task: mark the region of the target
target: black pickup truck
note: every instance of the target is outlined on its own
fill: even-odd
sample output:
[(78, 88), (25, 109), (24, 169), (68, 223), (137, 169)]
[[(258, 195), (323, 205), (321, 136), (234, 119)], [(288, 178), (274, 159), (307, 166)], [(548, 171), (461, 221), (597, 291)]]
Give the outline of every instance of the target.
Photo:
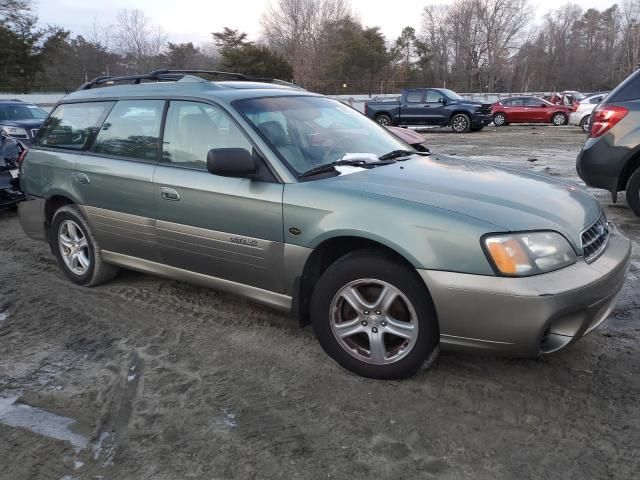
[(466, 100), (451, 90), (439, 88), (404, 89), (399, 101), (374, 101), (365, 103), (365, 115), (383, 125), (417, 125), (450, 126), (454, 132), (459, 133), (481, 130), (492, 121), (491, 110), (491, 104)]

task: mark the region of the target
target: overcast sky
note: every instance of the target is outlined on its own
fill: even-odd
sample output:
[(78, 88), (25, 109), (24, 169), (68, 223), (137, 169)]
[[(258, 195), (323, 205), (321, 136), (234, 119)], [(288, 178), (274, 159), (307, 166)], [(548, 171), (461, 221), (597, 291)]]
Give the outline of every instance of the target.
[[(89, 31), (88, 26), (95, 22), (105, 26), (114, 22), (118, 9), (140, 9), (166, 32), (170, 40), (175, 42), (192, 41), (197, 45), (211, 40), (211, 32), (220, 30), (225, 26), (248, 32), (252, 40), (260, 36), (260, 18), (269, 0), (66, 0), (35, 0), (36, 11), (42, 24), (52, 24), (62, 26), (80, 35)], [(379, 26), (389, 41), (398, 36), (404, 26), (410, 25), (419, 30), (421, 22), (421, 12), (425, 5), (437, 3), (443, 4), (450, 3), (446, 0), (432, 1), (422, 0), (351, 0), (352, 7), (365, 26)], [(548, 10), (563, 4), (562, 0), (531, 0), (530, 3), (535, 6), (536, 17), (540, 17)], [(613, 0), (578, 0), (573, 2), (585, 8), (593, 7), (604, 9), (616, 2)]]

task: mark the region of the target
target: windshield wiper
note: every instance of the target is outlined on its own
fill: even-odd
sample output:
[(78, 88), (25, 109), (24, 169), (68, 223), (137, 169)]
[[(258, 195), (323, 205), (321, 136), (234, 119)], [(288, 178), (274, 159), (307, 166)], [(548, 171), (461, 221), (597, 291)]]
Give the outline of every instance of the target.
[(394, 163), (396, 162), (391, 159), (383, 159), (379, 161), (370, 161), (359, 159), (351, 159), (347, 160), (339, 160), (315, 167), (301, 174), (299, 178), (305, 178), (324, 173), (336, 171), (335, 166), (355, 166), (365, 168), (372, 168), (376, 166), (386, 165)]
[(394, 150), (377, 158), (382, 161), (401, 158), (402, 157), (406, 157), (414, 155), (419, 155), (422, 153), (420, 152), (402, 149), (397, 149), (399, 150)]

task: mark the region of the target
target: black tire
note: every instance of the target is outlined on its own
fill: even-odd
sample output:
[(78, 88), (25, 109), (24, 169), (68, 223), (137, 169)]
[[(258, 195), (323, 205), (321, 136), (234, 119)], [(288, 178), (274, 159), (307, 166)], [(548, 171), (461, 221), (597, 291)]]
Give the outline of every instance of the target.
[(579, 125), (583, 132), (587, 134), (589, 133), (589, 131), (590, 123), (589, 125), (590, 115), (584, 116), (581, 120)]
[(567, 124), (568, 123), (568, 119), (567, 115), (561, 112), (558, 112), (552, 115), (551, 121), (554, 126), (562, 126)]
[(626, 186), (626, 191), (625, 193), (627, 202), (629, 206), (636, 215), (640, 217), (640, 167), (634, 171), (629, 180)]
[(451, 119), (450, 124), (452, 129), (455, 133), (459, 133), (461, 134), (470, 132), (471, 126), (471, 122), (470, 118), (467, 114), (459, 113), (454, 115)]
[[(434, 360), (439, 350), (439, 332), (435, 309), (428, 291), (414, 269), (396, 260), (386, 256), (383, 252), (376, 249), (367, 249), (350, 253), (339, 259), (324, 272), (316, 284), (311, 301), (311, 320), (314, 332), (320, 344), (326, 353), (343, 367), (361, 376), (379, 379), (399, 379), (411, 376), (424, 364), (427, 359)], [(415, 313), (417, 333), (412, 346), (404, 356), (391, 363), (376, 364), (359, 359), (342, 346), (333, 332), (334, 323), (332, 306), (339, 293), (351, 284), (362, 279), (384, 282), (398, 290), (410, 303)], [(371, 326), (380, 325), (380, 332), (387, 325), (383, 322), (379, 323), (384, 316), (374, 318), (358, 315), (357, 320), (351, 320), (358, 324), (360, 319), (368, 319), (371, 323), (368, 329), (378, 332)], [(380, 336), (386, 353), (387, 332), (383, 332)], [(370, 352), (372, 343), (368, 343)]]
[[(88, 223), (78, 207), (74, 205), (64, 205), (55, 212), (49, 231), (49, 241), (51, 248), (55, 255), (61, 268), (67, 277), (74, 283), (88, 287), (98, 285), (112, 279), (118, 272), (118, 268), (114, 266), (107, 264), (102, 260), (100, 246), (94, 236)], [(80, 229), (82, 236), (86, 241), (86, 253), (85, 257), (89, 262), (86, 272), (80, 274), (75, 272), (68, 266), (63, 258), (63, 254), (59, 238), (62, 226), (65, 221), (71, 221)]]
[(380, 114), (375, 117), (375, 121), (379, 124), (385, 126), (391, 126), (393, 125), (392, 120), (390, 116), (386, 114)]
[(493, 117), (493, 122), (496, 127), (506, 126), (508, 124), (506, 121), (506, 116), (502, 113), (496, 113)]

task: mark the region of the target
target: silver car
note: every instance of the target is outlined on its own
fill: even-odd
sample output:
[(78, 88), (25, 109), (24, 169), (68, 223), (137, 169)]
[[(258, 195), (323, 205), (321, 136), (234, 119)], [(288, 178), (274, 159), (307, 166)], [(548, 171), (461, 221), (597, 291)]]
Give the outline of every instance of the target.
[(604, 92), (589, 96), (580, 101), (576, 110), (570, 115), (569, 124), (579, 126), (586, 133), (588, 132), (590, 121), (590, 117), (592, 112), (599, 103), (607, 96), (608, 92)]

